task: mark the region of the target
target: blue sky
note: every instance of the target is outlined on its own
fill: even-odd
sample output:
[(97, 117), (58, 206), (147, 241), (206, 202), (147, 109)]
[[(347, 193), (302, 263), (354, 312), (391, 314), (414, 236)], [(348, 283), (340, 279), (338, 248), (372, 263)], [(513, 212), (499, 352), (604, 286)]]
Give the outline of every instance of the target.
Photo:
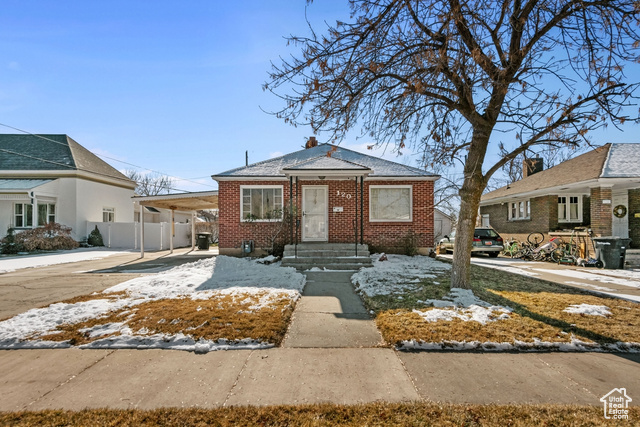
[[(0, 19), (0, 123), (35, 133), (66, 133), (93, 152), (191, 181), (177, 181), (175, 188), (192, 191), (203, 191), (217, 188), (209, 175), (243, 165), (246, 149), (251, 163), (299, 149), (312, 133), (309, 127), (295, 128), (260, 110), (275, 110), (280, 104), (275, 96), (262, 90), (271, 61), (298, 50), (287, 46), (283, 35), (308, 33), (305, 12), (317, 30), (323, 27), (322, 22), (349, 18), (347, 0), (315, 1), (307, 9), (303, 0), (225, 2), (221, 1), (155, 2), (129, 1), (22, 1), (4, 0)], [(348, 139), (342, 145), (359, 150), (371, 141)], [(608, 140), (626, 141), (625, 136), (610, 129), (607, 135)], [(125, 164), (105, 159), (118, 169), (131, 168)], [(11, 129), (0, 126), (0, 133), (17, 133)], [(411, 164), (411, 156), (396, 160)]]

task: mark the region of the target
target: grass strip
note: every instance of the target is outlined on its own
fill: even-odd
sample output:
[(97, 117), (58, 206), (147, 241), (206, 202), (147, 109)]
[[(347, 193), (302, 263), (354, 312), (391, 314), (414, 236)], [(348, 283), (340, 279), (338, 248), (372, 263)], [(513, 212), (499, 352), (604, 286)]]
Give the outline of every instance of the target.
[[(584, 290), (525, 276), (471, 264), (472, 289), (475, 295), (490, 304), (510, 307), (513, 311), (508, 319), (493, 321), (483, 325), (477, 322), (454, 319), (450, 321), (427, 322), (412, 310), (428, 310), (423, 301), (430, 299), (440, 299), (450, 291), (450, 276), (446, 274), (433, 279), (424, 279), (410, 291), (371, 297), (363, 296), (365, 305), (376, 313), (376, 323), (386, 341), (396, 346), (405, 341), (415, 340), (428, 343), (457, 342), (480, 342), (513, 343), (517, 341), (531, 343), (537, 340), (552, 343), (570, 343), (573, 338), (588, 343), (607, 344), (620, 342), (640, 343), (640, 304), (615, 298), (597, 296)], [(604, 305), (610, 309), (611, 315), (605, 317), (570, 313), (563, 311), (569, 306), (579, 304)]]
[(92, 409), (80, 411), (48, 410), (33, 412), (0, 412), (0, 424), (4, 426), (149, 426), (168, 426), (179, 425), (202, 426), (291, 426), (394, 426), (401, 425), (424, 426), (439, 425), (472, 426), (516, 426), (549, 425), (595, 426), (630, 425), (640, 419), (640, 407), (629, 408), (629, 420), (608, 420), (604, 418), (602, 407), (569, 405), (463, 405), (427, 403), (376, 403), (353, 405), (324, 404), (311, 405), (258, 407), (254, 406), (232, 407), (209, 409), (193, 409), (169, 408), (153, 410), (140, 410)]

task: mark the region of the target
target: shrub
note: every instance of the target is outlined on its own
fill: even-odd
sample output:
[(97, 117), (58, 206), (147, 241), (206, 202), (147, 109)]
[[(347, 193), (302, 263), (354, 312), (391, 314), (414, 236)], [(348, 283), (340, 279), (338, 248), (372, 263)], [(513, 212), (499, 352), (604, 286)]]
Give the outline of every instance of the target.
[(90, 233), (87, 239), (87, 241), (88, 245), (93, 246), (104, 246), (103, 238), (97, 226), (97, 224), (94, 229)]
[(15, 232), (13, 228), (9, 228), (7, 231), (7, 234), (0, 242), (1, 253), (6, 254), (15, 254), (24, 250), (22, 246), (16, 242), (15, 236)]
[[(42, 227), (23, 231), (19, 233), (13, 234), (14, 243), (16, 247), (28, 252), (40, 250), (51, 250), (74, 249), (80, 245), (70, 236), (71, 228), (57, 223), (50, 223)], [(5, 245), (4, 241), (9, 237), (9, 235), (3, 239), (3, 249)]]

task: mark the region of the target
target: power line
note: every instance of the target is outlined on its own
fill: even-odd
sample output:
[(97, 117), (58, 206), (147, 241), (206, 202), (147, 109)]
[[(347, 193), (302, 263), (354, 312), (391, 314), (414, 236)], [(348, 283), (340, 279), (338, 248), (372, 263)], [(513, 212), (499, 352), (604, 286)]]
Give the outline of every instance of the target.
[[(193, 183), (199, 185), (207, 186), (215, 189), (215, 186), (198, 182), (191, 179), (175, 177), (166, 173), (147, 168), (114, 158), (109, 156), (103, 155), (87, 150), (96, 156), (100, 157), (125, 164), (134, 167), (147, 171), (167, 176), (177, 181), (185, 181)], [(67, 144), (39, 135), (11, 126), (6, 124), (0, 123), (0, 125), (41, 139), (61, 145), (69, 148), (68, 144)], [(48, 160), (42, 159), (38, 159), (41, 160), (46, 161)], [(183, 191), (176, 189), (174, 190)]]

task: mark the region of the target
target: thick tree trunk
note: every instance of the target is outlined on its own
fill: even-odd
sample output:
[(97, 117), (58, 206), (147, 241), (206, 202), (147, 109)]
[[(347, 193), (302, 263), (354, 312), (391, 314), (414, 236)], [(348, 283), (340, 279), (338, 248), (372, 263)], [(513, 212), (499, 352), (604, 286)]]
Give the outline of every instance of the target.
[(461, 201), (459, 216), (456, 231), (455, 246), (451, 276), (451, 287), (456, 288), (471, 289), (470, 270), (470, 258), (480, 199), (483, 189), (481, 176), (479, 181), (476, 179), (465, 179), (465, 183), (460, 191)]
[(470, 268), (470, 258), (480, 200), (486, 184), (482, 170), (490, 133), (489, 129), (475, 130), (464, 168), (464, 183), (459, 192), (461, 201), (460, 209), (456, 231), (455, 246), (451, 276), (451, 288), (471, 289)]

